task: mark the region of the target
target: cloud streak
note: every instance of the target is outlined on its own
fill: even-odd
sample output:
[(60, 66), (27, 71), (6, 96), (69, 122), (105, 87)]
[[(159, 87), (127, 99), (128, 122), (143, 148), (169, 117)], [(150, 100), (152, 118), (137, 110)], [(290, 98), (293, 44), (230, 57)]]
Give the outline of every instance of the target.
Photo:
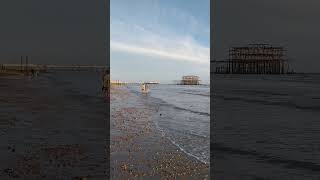
[(139, 54), (149, 56), (155, 56), (163, 58), (168, 58), (168, 60), (185, 61), (198, 64), (209, 64), (209, 56), (207, 55), (209, 50), (205, 49), (201, 50), (204, 52), (196, 53), (198, 54), (187, 52), (180, 52), (178, 51), (174, 52), (170, 52), (163, 49), (145, 46), (139, 46), (130, 44), (126, 44), (118, 42), (115, 42), (111, 41), (110, 43), (112, 52), (113, 51), (121, 51), (129, 53)]
[(197, 64), (208, 65), (210, 61), (210, 48), (200, 44), (193, 40), (192, 36), (180, 36), (176, 34), (170, 34), (172, 35), (158, 33), (136, 24), (132, 24), (125, 22), (117, 20), (111, 19), (111, 52), (123, 52), (137, 54), (145, 56), (159, 57), (162, 60), (167, 60), (180, 61), (192, 63)]

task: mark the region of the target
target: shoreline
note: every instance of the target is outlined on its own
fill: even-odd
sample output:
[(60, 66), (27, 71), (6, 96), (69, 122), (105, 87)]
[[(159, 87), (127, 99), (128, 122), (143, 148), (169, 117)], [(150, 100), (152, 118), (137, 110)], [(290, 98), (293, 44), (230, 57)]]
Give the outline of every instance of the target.
[(21, 76), (25, 74), (21, 71), (9, 70), (0, 70), (0, 77), (13, 76)]
[(111, 179), (128, 178), (132, 177), (137, 178), (142, 177), (165, 178), (173, 179), (177, 177), (187, 179), (209, 179), (209, 165), (204, 163), (182, 151), (181, 149), (168, 139), (162, 135), (160, 131), (156, 128), (154, 122), (151, 120), (153, 109), (144, 105), (139, 97), (125, 87), (111, 87), (111, 123), (111, 175)]

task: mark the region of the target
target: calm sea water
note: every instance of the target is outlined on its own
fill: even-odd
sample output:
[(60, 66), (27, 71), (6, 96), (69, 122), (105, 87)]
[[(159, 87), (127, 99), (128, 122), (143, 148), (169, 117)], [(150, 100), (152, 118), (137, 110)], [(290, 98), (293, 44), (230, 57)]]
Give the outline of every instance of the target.
[(214, 149), (213, 154), (213, 165), (217, 179), (224, 177), (228, 177), (228, 179), (318, 179), (320, 174), (320, 75), (314, 74), (298, 74), (294, 75), (279, 76), (277, 75), (220, 75), (216, 76), (212, 79), (214, 90), (212, 111), (214, 127), (211, 131), (215, 137), (212, 140)]
[[(209, 162), (210, 142), (210, 86), (190, 86), (168, 85), (150, 85), (150, 92), (147, 96), (142, 96), (148, 105), (156, 107), (153, 118), (152, 118), (158, 129), (166, 137), (188, 155), (192, 156), (203, 162), (207, 163)], [(134, 91), (140, 94), (139, 86), (129, 86)]]

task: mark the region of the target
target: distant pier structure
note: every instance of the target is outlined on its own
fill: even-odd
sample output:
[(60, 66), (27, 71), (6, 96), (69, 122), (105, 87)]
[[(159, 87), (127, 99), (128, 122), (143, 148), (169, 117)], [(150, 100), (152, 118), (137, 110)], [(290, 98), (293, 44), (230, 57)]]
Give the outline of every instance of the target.
[(278, 47), (272, 46), (268, 44), (249, 44), (248, 46), (238, 47), (231, 47), (229, 50), (229, 59), (221, 61), (212, 61), (214, 68), (215, 73), (228, 74), (286, 74), (289, 70), (289, 66), (287, 61), (285, 58), (285, 54), (286, 50), (282, 47)]
[(118, 80), (111, 80), (110, 83), (112, 86), (124, 86), (128, 84), (129, 83)]
[(183, 80), (178, 81), (178, 83), (176, 84), (183, 85), (200, 85), (200, 81), (201, 81), (199, 77), (200, 76), (190, 75), (185, 75), (187, 76), (183, 76), (182, 79)]
[(147, 84), (161, 84), (157, 81), (147, 81), (149, 82), (144, 82)]

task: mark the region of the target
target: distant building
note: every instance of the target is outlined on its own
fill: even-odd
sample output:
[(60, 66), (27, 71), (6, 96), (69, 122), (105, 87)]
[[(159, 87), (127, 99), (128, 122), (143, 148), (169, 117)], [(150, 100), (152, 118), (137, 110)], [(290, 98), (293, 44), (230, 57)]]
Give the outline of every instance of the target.
[(189, 76), (183, 76), (182, 79), (179, 84), (184, 85), (199, 85), (200, 83), (200, 78), (197, 76), (191, 75), (187, 75)]
[(249, 44), (248, 46), (240, 47), (233, 47), (229, 49), (229, 59), (224, 61), (214, 61), (214, 69), (215, 73), (232, 74), (283, 74), (288, 72), (289, 67), (287, 62), (285, 58), (285, 51), (283, 47), (276, 47), (266, 44)]

